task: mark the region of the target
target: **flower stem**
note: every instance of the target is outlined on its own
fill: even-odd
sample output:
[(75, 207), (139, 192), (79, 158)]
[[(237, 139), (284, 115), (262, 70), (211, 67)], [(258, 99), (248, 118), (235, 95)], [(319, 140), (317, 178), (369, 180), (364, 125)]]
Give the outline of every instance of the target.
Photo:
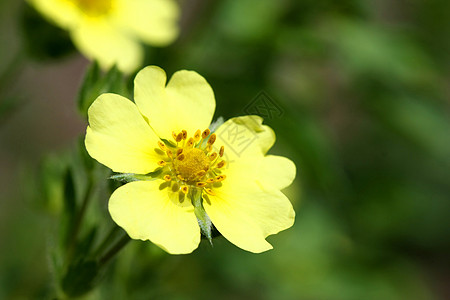
[(89, 176), (88, 184), (81, 206), (74, 223), (71, 234), (71, 239), (68, 248), (67, 257), (67, 261), (71, 261), (76, 245), (78, 236), (82, 222), (92, 195), (93, 187), (93, 183), (92, 176)]
[(100, 255), (103, 251), (110, 243), (110, 242), (113, 238), (118, 232), (119, 227), (118, 226), (114, 224), (107, 236), (106, 236), (97, 248), (93, 253), (93, 257), (96, 257)]
[(101, 267), (108, 263), (116, 254), (120, 252), (120, 251), (124, 246), (128, 244), (128, 243), (131, 239), (125, 232), (124, 234), (110, 250), (106, 252), (106, 254), (101, 257), (98, 262), (99, 263), (99, 267)]

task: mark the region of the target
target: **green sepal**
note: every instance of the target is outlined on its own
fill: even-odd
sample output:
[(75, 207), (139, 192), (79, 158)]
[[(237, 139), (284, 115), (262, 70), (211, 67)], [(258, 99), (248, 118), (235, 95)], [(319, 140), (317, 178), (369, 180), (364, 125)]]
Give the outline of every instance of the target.
[(159, 168), (153, 172), (146, 174), (122, 173), (116, 174), (115, 174), (109, 177), (109, 179), (111, 179), (123, 182), (144, 181), (150, 181), (156, 179), (162, 172), (162, 168)]
[(191, 200), (194, 207), (194, 212), (198, 222), (200, 228), (202, 233), (209, 241), (211, 245), (212, 246), (213, 246), (212, 239), (212, 223), (209, 217), (204, 209), (203, 205), (202, 192), (196, 189), (192, 189), (190, 195), (191, 193)]
[(176, 147), (176, 145), (170, 141), (166, 139), (162, 139), (161, 137), (161, 140), (165, 145), (169, 147), (174, 148)]

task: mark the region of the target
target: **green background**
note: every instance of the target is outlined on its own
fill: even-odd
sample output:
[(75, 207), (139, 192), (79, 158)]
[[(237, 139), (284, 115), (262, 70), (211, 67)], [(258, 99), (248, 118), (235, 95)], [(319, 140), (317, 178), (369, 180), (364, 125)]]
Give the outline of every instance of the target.
[[(298, 174), (294, 184), (285, 190), (297, 213), (294, 227), (268, 238), (275, 250), (256, 255), (239, 249), (221, 237), (215, 239), (213, 248), (204, 240), (192, 255), (170, 256), (149, 242), (132, 241), (103, 273), (98, 287), (85, 299), (448, 299), (450, 237), (450, 141), (449, 70), (450, 2), (444, 0), (412, 1), (315, 0), (231, 0), (219, 1), (182, 1), (181, 36), (168, 48), (147, 48), (145, 65), (157, 64), (170, 74), (181, 69), (195, 70), (206, 78), (214, 90), (217, 103), (216, 118), (244, 115), (258, 103), (262, 90), (265, 101), (277, 109), (275, 114), (260, 113), (277, 134), (277, 141), (270, 153), (289, 157), (296, 163)], [(67, 33), (47, 23), (23, 2), (4, 0), (0, 3), (0, 180), (0, 299), (50, 299), (59, 294), (61, 277), (58, 272), (60, 240), (71, 216), (71, 210), (79, 204), (87, 188), (86, 171), (94, 168), (98, 183), (81, 233), (87, 244), (91, 235), (96, 244), (112, 224), (106, 207), (111, 187), (108, 171), (86, 158), (81, 145), (87, 123), (83, 112), (96, 95), (101, 91), (129, 92), (133, 75), (122, 82), (122, 75), (114, 70), (105, 75), (89, 72), (100, 78), (96, 85), (84, 79), (83, 94), (78, 92), (89, 64), (73, 47)]]

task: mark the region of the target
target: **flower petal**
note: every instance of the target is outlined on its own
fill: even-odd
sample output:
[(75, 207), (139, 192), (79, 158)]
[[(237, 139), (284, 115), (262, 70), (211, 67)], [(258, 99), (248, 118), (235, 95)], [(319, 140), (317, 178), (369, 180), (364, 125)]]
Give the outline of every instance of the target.
[(222, 186), (215, 189), (216, 196), (206, 195), (203, 203), (204, 207), (212, 222), (218, 230), (224, 237), (237, 246), (250, 252), (259, 253), (273, 248), (265, 239), (269, 235), (277, 233), (292, 226), (294, 222), (295, 213), (291, 204), (287, 197), (272, 185), (266, 184), (267, 177), (262, 180), (252, 176), (260, 171), (255, 164), (235, 164), (229, 166), (226, 172), (227, 176), (226, 180), (222, 181)]
[(193, 135), (197, 129), (203, 130), (208, 128), (213, 116), (215, 108), (215, 101), (214, 94), (210, 86), (204, 78), (194, 71), (188, 71), (184, 70), (175, 72), (166, 87), (166, 74), (161, 68), (154, 66), (149, 66), (140, 71), (135, 78), (135, 101), (141, 111), (148, 119), (152, 127), (160, 138), (171, 139), (172, 135), (172, 131), (179, 132), (186, 129), (189, 135)]
[(172, 42), (178, 35), (178, 27), (177, 20), (179, 16), (179, 9), (175, 1), (169, 0), (136, 0), (132, 1), (128, 0), (121, 0), (117, 2), (117, 20), (122, 28), (128, 29), (129, 33), (135, 35), (145, 42), (157, 46), (164, 46)]
[(109, 202), (109, 211), (114, 221), (120, 226), (134, 239), (149, 240), (171, 254), (184, 254), (189, 253), (196, 249), (200, 241), (200, 230), (194, 213), (194, 209), (189, 200), (184, 202), (183, 206), (176, 200), (172, 199), (167, 189), (162, 189), (160, 185), (164, 185), (161, 180), (155, 180), (153, 181), (142, 181), (132, 182), (125, 185), (116, 190), (112, 195)]
[(262, 125), (263, 119), (258, 116), (243, 116), (230, 119), (220, 126), (216, 131), (217, 138), (214, 146), (219, 147), (224, 146), (225, 150), (225, 158), (229, 163), (243, 158), (254, 157), (262, 157), (271, 148), (275, 141), (275, 135), (272, 129), (266, 125)]
[(79, 25), (71, 31), (72, 38), (74, 43), (81, 52), (89, 58), (93, 60), (97, 60), (103, 69), (107, 69), (115, 65), (123, 72), (129, 73), (137, 69), (143, 60), (143, 50), (140, 44), (122, 32), (105, 18), (91, 18), (85, 17)]
[(148, 124), (147, 124), (134, 103), (124, 97), (114, 94), (101, 94), (94, 102), (89, 109), (88, 113), (90, 126), (88, 127), (85, 142), (86, 148), (90, 155), (101, 163), (109, 167), (116, 172), (126, 172), (144, 174), (151, 172), (158, 166), (156, 162), (161, 159), (155, 149), (157, 145), (158, 138)]
[(272, 186), (276, 189), (284, 189), (292, 183), (295, 178), (296, 174), (296, 167), (294, 163), (289, 159), (285, 157), (272, 155), (264, 156), (264, 159), (258, 163), (257, 160), (253, 163), (257, 172), (255, 175), (263, 184)]
[(39, 12), (55, 23), (61, 27), (65, 29), (73, 28), (82, 18), (79, 10), (70, 1), (58, 0), (28, 0)]

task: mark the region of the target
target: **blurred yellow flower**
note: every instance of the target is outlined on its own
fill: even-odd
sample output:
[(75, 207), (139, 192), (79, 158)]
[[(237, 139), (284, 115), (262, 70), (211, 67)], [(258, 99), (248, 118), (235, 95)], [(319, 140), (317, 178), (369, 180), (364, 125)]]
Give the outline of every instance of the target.
[(127, 73), (136, 70), (143, 61), (143, 49), (139, 41), (156, 46), (164, 46), (174, 41), (178, 34), (177, 22), (179, 14), (179, 8), (174, 0), (27, 0), (41, 13), (59, 26), (69, 31), (74, 44), (84, 55), (93, 60), (97, 60), (103, 69), (107, 69), (116, 64), (120, 70)]
[(89, 122), (85, 142), (89, 154), (101, 163), (120, 173), (149, 174), (143, 180), (130, 182), (119, 188), (112, 195), (109, 202), (109, 210), (113, 220), (127, 232), (131, 238), (151, 241), (168, 252), (174, 254), (190, 253), (198, 247), (201, 233), (212, 223), (225, 238), (240, 248), (257, 253), (273, 248), (264, 238), (293, 226), (295, 213), (289, 200), (280, 190), (290, 185), (295, 176), (295, 164), (290, 160), (281, 156), (265, 155), (275, 142), (275, 133), (267, 126), (262, 124), (262, 118), (255, 116), (248, 116), (233, 118), (222, 124), (213, 133), (209, 128), (215, 109), (215, 101), (213, 91), (205, 79), (196, 72), (183, 70), (176, 72), (166, 86), (166, 73), (158, 67), (150, 66), (140, 71), (135, 78), (135, 103), (117, 94), (104, 94), (98, 97), (89, 109)]

